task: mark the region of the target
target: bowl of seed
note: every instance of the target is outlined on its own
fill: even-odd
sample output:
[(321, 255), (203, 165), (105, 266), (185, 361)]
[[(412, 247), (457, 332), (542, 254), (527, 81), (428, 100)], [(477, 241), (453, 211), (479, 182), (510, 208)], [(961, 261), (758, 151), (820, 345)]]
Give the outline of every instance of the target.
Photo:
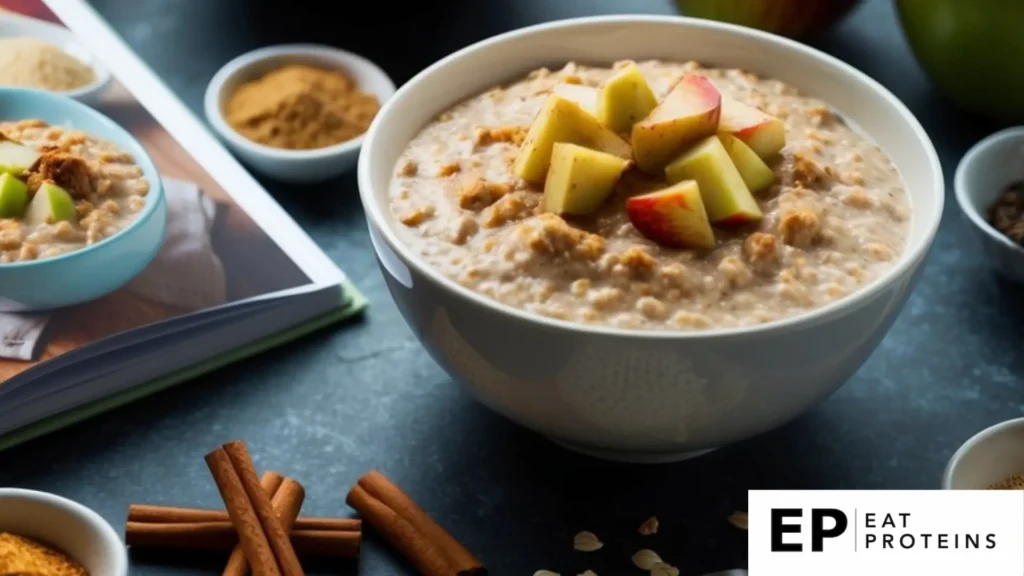
[(54, 24), (16, 15), (0, 14), (0, 86), (27, 88), (60, 93), (85, 103), (92, 104), (98, 102), (110, 85), (112, 77), (108, 70), (81, 45), (70, 31)]
[(1024, 418), (1018, 418), (999, 423), (983, 430), (969, 439), (954, 453), (947, 466), (942, 479), (942, 488), (949, 490), (968, 490), (1001, 489), (1024, 490)]
[(382, 104), (396, 92), (393, 82), (377, 65), (358, 55), (332, 47), (313, 45), (286, 45), (262, 48), (242, 55), (229, 62), (216, 73), (206, 91), (204, 106), (208, 121), (227, 146), (249, 167), (279, 181), (308, 184), (326, 180), (349, 170), (355, 166), (363, 136)]

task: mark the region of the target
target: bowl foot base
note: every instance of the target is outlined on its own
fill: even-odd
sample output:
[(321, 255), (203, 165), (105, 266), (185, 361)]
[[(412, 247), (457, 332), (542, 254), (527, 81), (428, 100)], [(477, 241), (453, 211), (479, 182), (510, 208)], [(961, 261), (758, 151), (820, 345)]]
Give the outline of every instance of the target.
[(716, 450), (716, 448), (682, 452), (642, 452), (620, 451), (596, 448), (564, 441), (554, 438), (548, 437), (552, 442), (569, 450), (599, 459), (616, 462), (642, 464), (658, 464), (679, 462), (699, 457)]

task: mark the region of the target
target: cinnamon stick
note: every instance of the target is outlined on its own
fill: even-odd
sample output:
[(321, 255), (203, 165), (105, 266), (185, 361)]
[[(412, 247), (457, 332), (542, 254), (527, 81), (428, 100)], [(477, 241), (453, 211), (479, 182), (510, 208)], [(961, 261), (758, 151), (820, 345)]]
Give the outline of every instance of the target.
[(239, 540), (251, 567), (254, 576), (282, 576), (278, 564), (263, 528), (230, 457), (222, 447), (206, 455), (205, 459), (224, 502), (226, 510), (237, 533)]
[(346, 502), (361, 514), (364, 519), (376, 528), (393, 547), (404, 557), (424, 576), (452, 576), (456, 572), (445, 555), (423, 534), (417, 530), (407, 521), (390, 508), (370, 494), (357, 483), (349, 492)]
[[(229, 522), (230, 518), (224, 510), (199, 509), (140, 504), (130, 504), (127, 521), (132, 522), (154, 524), (197, 523), (218, 522)], [(353, 531), (361, 530), (361, 520), (354, 518), (307, 517), (301, 516), (295, 520), (293, 530)], [(264, 479), (272, 472), (268, 472), (264, 474)], [(268, 490), (268, 494), (274, 493)]]
[[(161, 549), (227, 551), (237, 545), (238, 537), (230, 521), (184, 523), (153, 523), (129, 521), (126, 525), (125, 536), (125, 544), (136, 548)], [(302, 556), (350, 558), (358, 557), (361, 543), (361, 532), (354, 530), (341, 531), (333, 530), (303, 530), (293, 529), (289, 536), (297, 553)]]
[[(267, 539), (282, 576), (304, 576), (304, 572), (288, 537), (288, 532), (275, 512), (270, 498), (261, 485), (247, 448), (242, 441), (233, 441), (221, 446), (227, 456), (236, 473)], [(246, 554), (255, 574), (257, 568), (247, 549)], [(287, 521), (289, 525), (294, 522), (294, 516)], [(232, 510), (228, 507), (229, 515)]]
[[(420, 507), (396, 485), (379, 472), (372, 470), (358, 480), (358, 485), (370, 495), (392, 510), (410, 524), (438, 549), (459, 576), (475, 576), (487, 573), (481, 562), (443, 528), (439, 525)], [(350, 502), (355, 510), (363, 511)], [(381, 529), (375, 523), (374, 528)], [(373, 525), (373, 520), (367, 519)]]
[[(223, 576), (246, 576), (249, 570), (249, 564), (244, 549), (239, 542), (233, 548), (223, 572)], [(260, 481), (262, 488), (266, 494), (273, 496), (283, 484), (284, 480), (284, 476), (272, 471), (266, 471)]]

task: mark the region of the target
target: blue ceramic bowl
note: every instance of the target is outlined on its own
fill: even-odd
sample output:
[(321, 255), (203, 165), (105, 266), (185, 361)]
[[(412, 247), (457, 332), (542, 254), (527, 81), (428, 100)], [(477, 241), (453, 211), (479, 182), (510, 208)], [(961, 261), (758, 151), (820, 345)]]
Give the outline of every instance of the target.
[(154, 258), (162, 244), (166, 225), (167, 209), (161, 180), (155, 166), (143, 147), (127, 132), (110, 119), (91, 108), (65, 96), (34, 90), (0, 88), (0, 122), (30, 119), (40, 119), (54, 125), (81, 130), (93, 137), (109, 141), (131, 154), (151, 185), (145, 207), (128, 227), (118, 233), (95, 244), (60, 256), (32, 261), (0, 264), (0, 311), (29, 311), (50, 309), (77, 304), (95, 299), (119, 288), (143, 271)]

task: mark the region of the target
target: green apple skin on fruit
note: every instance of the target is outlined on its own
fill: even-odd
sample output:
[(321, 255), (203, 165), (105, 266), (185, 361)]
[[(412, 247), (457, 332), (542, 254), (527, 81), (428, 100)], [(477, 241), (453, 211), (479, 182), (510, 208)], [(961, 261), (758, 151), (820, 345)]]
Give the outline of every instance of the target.
[(696, 74), (687, 74), (675, 84), (654, 110), (643, 120), (632, 127), (631, 136), (634, 157), (640, 169), (651, 174), (661, 173), (667, 163), (699, 139), (715, 133), (719, 124), (721, 108), (721, 94), (707, 78)]
[(597, 117), (601, 123), (618, 133), (628, 133), (635, 123), (647, 117), (658, 104), (657, 99), (639, 68), (635, 64), (631, 63), (619, 71), (602, 86), (597, 105)]
[(77, 211), (72, 198), (64, 189), (51, 182), (44, 182), (33, 196), (23, 219), (30, 225), (51, 224), (60, 221), (69, 221), (73, 222), (77, 220)]
[(902, 28), (917, 59), (933, 81), (950, 100), (965, 109), (1007, 124), (1024, 124), (1024, 2), (1017, 0), (897, 0), (896, 5)]
[(744, 182), (752, 193), (756, 193), (772, 185), (776, 180), (774, 172), (753, 150), (737, 137), (721, 132), (718, 136), (730, 158), (740, 174)]
[(569, 143), (554, 143), (550, 168), (545, 183), (543, 198), (544, 211), (560, 214), (586, 215), (597, 211), (612, 192), (616, 183), (628, 167), (630, 162), (616, 156)]
[(37, 161), (41, 154), (36, 149), (18, 142), (6, 138), (0, 132), (0, 173), (10, 173), (16, 175), (20, 175), (29, 169)]
[(700, 188), (702, 198), (711, 222), (717, 225), (737, 225), (755, 222), (763, 220), (763, 214), (722, 143), (717, 136), (711, 136), (701, 141), (688, 151), (668, 165), (665, 169), (666, 178), (672, 183), (690, 179), (695, 180)]
[(28, 200), (28, 187), (26, 183), (20, 180), (10, 173), (4, 173), (0, 175), (0, 218), (19, 218), (24, 214)]
[(525, 181), (539, 184), (544, 182), (549, 168), (553, 145), (557, 142), (568, 142), (611, 154), (627, 160), (631, 159), (632, 151), (629, 143), (610, 130), (599, 123), (597, 119), (571, 100), (555, 94), (550, 94), (531, 126), (516, 158), (513, 168), (514, 174)]
[(731, 99), (723, 97), (721, 117), (718, 129), (720, 133), (731, 134), (746, 143), (760, 158), (767, 160), (775, 156), (785, 145), (785, 125), (781, 120), (764, 112)]
[(793, 38), (801, 38), (824, 31), (843, 18), (856, 4), (858, 0), (675, 0), (683, 15), (732, 23), (758, 29)]
[(626, 203), (627, 213), (632, 224), (643, 236), (661, 245), (674, 248), (711, 250), (715, 248), (716, 242), (714, 232), (709, 221), (698, 184), (692, 180), (684, 180), (661, 190), (629, 198)]

